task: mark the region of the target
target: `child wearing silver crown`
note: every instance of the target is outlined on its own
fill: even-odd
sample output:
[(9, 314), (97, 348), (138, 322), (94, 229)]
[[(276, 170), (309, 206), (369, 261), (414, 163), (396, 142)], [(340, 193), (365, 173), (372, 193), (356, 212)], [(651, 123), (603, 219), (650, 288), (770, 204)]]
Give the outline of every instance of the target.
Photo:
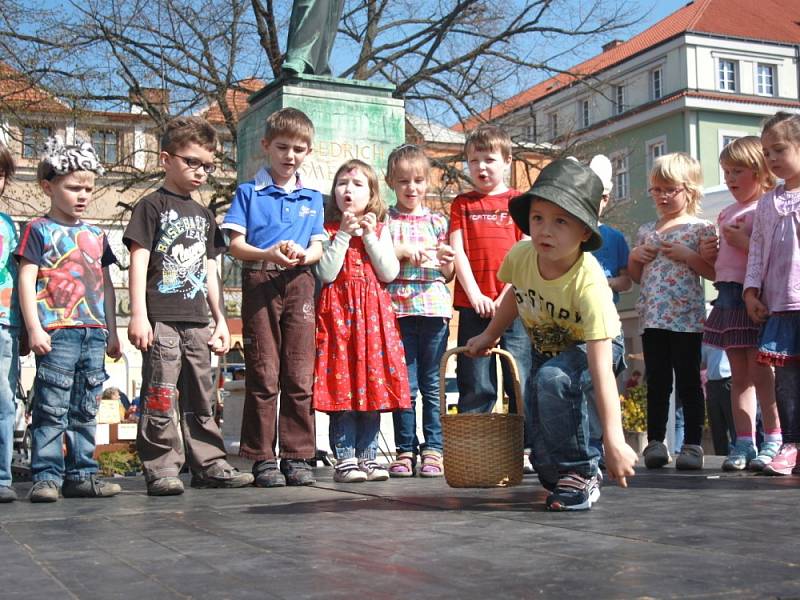
[[(59, 137), (48, 139), (45, 153), (37, 168), (37, 180), (43, 192), (50, 200), (50, 209), (45, 216), (34, 219), (25, 227), (15, 254), (19, 260), (19, 287), (20, 307), (37, 364), (34, 394), (31, 470), (34, 483), (29, 496), (32, 502), (56, 502), (61, 494), (65, 497), (111, 497), (121, 492), (120, 486), (96, 479), (98, 464), (94, 458), (96, 415), (103, 383), (107, 378), (104, 367), (104, 355), (119, 359), (121, 352), (116, 330), (114, 289), (107, 268), (116, 260), (101, 229), (81, 220), (92, 198), (96, 179), (104, 170), (90, 144), (64, 145)], [(66, 456), (62, 450), (62, 440), (66, 434)]]

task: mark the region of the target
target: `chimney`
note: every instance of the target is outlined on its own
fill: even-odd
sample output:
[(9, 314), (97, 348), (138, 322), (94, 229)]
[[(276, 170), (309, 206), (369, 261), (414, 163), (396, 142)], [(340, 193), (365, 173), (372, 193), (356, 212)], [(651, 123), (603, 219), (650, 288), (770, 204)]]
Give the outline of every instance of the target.
[(129, 88), (130, 113), (135, 114), (141, 114), (145, 112), (144, 107), (145, 101), (149, 104), (160, 108), (163, 113), (168, 113), (169, 105), (169, 91), (157, 88), (139, 88), (138, 92), (132, 88)]
[(615, 39), (608, 42), (602, 46), (602, 52), (606, 52), (619, 46), (623, 44), (623, 40)]

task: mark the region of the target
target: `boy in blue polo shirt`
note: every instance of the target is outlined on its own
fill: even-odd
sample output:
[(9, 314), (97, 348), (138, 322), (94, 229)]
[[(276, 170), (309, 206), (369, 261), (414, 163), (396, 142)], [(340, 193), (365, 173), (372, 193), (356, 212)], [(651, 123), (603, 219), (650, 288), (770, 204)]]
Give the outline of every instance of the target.
[[(221, 227), (230, 231), (230, 253), (242, 261), (242, 314), (245, 355), (245, 399), (243, 412), (240, 454), (255, 461), (253, 467), (256, 486), (311, 485), (315, 480), (306, 460), (315, 456), (316, 451), (312, 395), (315, 348), (314, 278), (308, 266), (320, 260), (324, 238), (322, 193), (302, 186), (298, 169), (311, 151), (314, 128), (309, 118), (298, 109), (284, 108), (268, 116), (262, 145), (269, 165), (258, 171), (254, 180), (240, 185)], [(279, 469), (275, 449), (278, 433), (282, 460)], [(282, 400), (278, 412), (278, 394)]]

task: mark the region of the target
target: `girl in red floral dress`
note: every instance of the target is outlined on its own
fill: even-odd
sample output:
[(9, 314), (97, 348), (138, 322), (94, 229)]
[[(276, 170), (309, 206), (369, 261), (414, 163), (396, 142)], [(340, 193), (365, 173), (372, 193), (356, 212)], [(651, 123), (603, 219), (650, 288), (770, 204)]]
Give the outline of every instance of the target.
[(347, 483), (387, 480), (390, 474), (375, 461), (381, 412), (410, 408), (410, 393), (403, 349), (390, 297), (384, 286), (398, 275), (399, 263), (394, 252), (389, 228), (382, 226), (388, 209), (380, 196), (377, 176), (370, 166), (358, 160), (350, 160), (342, 165), (336, 173), (330, 200), (326, 208), (326, 231), (330, 239), (323, 243), (323, 257), (313, 269), (323, 285), (317, 309), (316, 357), (314, 391), (314, 408), (330, 414), (332, 443), (337, 457), (334, 481)]

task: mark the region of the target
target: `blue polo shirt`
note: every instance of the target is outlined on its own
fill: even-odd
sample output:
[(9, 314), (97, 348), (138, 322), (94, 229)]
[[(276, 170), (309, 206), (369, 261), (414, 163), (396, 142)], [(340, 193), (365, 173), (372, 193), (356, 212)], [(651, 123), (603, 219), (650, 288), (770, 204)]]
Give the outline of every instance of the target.
[(275, 184), (267, 168), (263, 168), (258, 171), (254, 180), (239, 185), (231, 205), (220, 228), (243, 233), (246, 237), (246, 243), (263, 250), (283, 240), (292, 240), (304, 248), (308, 247), (311, 241), (320, 241), (327, 239), (323, 229), (324, 222), (323, 197), (319, 191), (303, 187), (298, 174), (296, 177), (294, 189), (290, 192)]
[[(615, 229), (605, 224), (601, 223), (599, 228), (603, 243), (601, 248), (592, 252), (595, 257), (603, 268), (607, 278), (618, 276), (621, 269), (627, 269), (629, 254), (629, 247), (622, 233)], [(613, 291), (613, 300), (615, 304), (619, 301), (619, 292)]]

